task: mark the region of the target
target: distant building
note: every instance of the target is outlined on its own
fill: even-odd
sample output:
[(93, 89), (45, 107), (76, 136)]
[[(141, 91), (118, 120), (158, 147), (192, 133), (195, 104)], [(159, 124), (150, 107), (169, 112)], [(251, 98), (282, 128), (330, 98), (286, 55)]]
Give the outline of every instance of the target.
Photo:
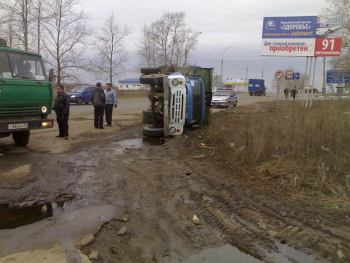
[(141, 84), (139, 78), (134, 78), (136, 79), (129, 79), (119, 80), (117, 86), (118, 86), (118, 90), (123, 91), (133, 91), (146, 90), (150, 87), (147, 85)]

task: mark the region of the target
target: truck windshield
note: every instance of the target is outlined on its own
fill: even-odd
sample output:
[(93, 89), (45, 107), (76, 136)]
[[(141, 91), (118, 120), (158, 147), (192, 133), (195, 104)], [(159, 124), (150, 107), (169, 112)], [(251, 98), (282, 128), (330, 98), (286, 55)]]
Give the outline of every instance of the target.
[(27, 54), (16, 53), (12, 53), (0, 52), (0, 78), (9, 78), (37, 80), (45, 80), (46, 78), (43, 66), (41, 57)]
[(12, 75), (10, 66), (7, 54), (3, 52), (0, 52), (0, 78), (12, 78)]

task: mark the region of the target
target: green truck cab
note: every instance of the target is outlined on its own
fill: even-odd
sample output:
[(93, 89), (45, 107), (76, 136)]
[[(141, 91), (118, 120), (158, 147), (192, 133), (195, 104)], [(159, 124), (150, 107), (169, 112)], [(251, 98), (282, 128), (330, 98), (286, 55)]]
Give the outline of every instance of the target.
[(6, 42), (0, 38), (0, 138), (12, 135), (15, 144), (19, 146), (27, 146), (30, 136), (30, 130), (34, 129), (53, 128), (53, 119), (48, 117), (52, 112), (53, 96), (53, 91), (51, 83), (53, 78), (53, 71), (50, 71), (50, 78), (46, 73), (43, 62), (42, 57), (38, 54), (15, 49), (7, 47)]

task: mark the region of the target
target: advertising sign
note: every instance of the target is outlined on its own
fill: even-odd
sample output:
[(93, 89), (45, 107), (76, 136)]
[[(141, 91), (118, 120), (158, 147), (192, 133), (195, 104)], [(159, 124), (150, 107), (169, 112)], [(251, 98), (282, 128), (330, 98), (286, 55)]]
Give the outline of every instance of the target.
[(336, 37), (330, 38), (329, 36), (338, 32), (341, 28), (338, 23), (340, 21), (334, 19), (331, 21), (322, 19), (315, 16), (299, 16), (295, 17), (265, 17), (263, 22), (262, 45), (262, 56), (276, 56), (299, 57), (332, 57), (341, 55), (342, 41), (341, 37)]
[(274, 38), (272, 39), (281, 38), (316, 38), (317, 24), (317, 16), (303, 16), (299, 17), (297, 16), (295, 17), (265, 17), (263, 23), (263, 33), (262, 38)]
[(262, 55), (267, 56), (286, 56), (297, 57), (314, 56), (315, 50), (315, 39), (305, 38), (307, 39), (263, 39), (262, 48)]
[(336, 71), (332, 70), (328, 70), (327, 73), (327, 83), (331, 84), (346, 83), (350, 83), (350, 71), (344, 70), (340, 70)]
[(315, 56), (318, 57), (326, 57), (339, 56), (341, 55), (342, 43), (342, 38), (317, 38), (316, 41)]

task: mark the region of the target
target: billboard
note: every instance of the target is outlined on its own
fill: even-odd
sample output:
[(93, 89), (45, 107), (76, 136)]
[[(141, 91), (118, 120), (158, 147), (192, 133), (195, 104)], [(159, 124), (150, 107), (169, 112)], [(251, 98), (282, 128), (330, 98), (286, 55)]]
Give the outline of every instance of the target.
[(341, 55), (342, 43), (342, 38), (318, 38), (316, 39), (315, 52), (315, 56), (318, 57), (330, 57), (339, 56)]
[(316, 38), (317, 24), (317, 16), (303, 16), (299, 17), (298, 16), (294, 17), (265, 17), (263, 23), (263, 33), (262, 38)]
[(305, 57), (313, 57), (317, 56), (321, 57), (338, 56), (341, 54), (342, 42), (340, 37), (333, 38), (329, 37), (330, 34), (338, 31), (340, 27), (334, 21), (325, 23), (323, 23), (321, 19), (316, 16), (293, 16), (291, 17), (265, 17), (263, 21), (262, 42), (262, 55), (267, 56)]
[(286, 56), (299, 57), (314, 56), (315, 50), (315, 39), (263, 39), (261, 54), (265, 56)]
[(328, 70), (327, 73), (327, 83), (332, 84), (346, 83), (350, 83), (350, 71), (346, 70), (336, 70), (338, 71), (332, 70)]

